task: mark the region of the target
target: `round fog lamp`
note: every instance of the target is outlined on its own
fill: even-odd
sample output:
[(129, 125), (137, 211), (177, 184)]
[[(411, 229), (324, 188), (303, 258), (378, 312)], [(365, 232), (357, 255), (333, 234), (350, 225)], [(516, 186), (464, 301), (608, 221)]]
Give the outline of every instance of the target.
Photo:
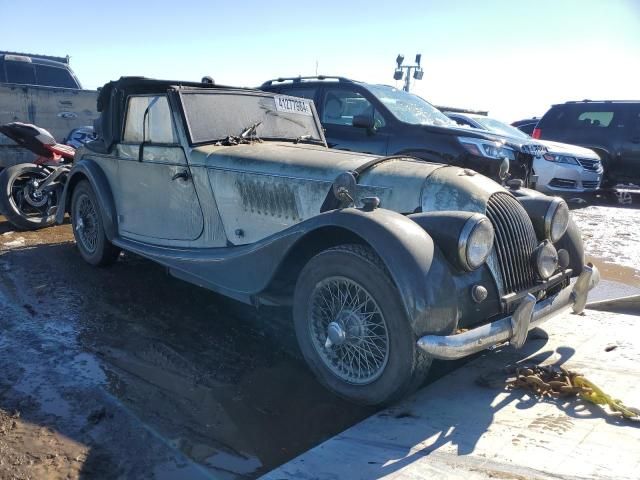
[(534, 252), (534, 258), (538, 274), (542, 279), (546, 280), (552, 276), (558, 267), (558, 254), (555, 248), (551, 242), (546, 240), (538, 246)]
[(554, 198), (549, 207), (545, 216), (544, 222), (545, 224), (545, 236), (553, 242), (557, 242), (563, 236), (567, 229), (569, 221), (569, 209), (565, 201), (559, 198)]
[(462, 229), (458, 243), (458, 251), (460, 260), (463, 268), (470, 271), (478, 268), (485, 262), (492, 249), (494, 241), (494, 230), (488, 218), (480, 214), (475, 214), (467, 220)]

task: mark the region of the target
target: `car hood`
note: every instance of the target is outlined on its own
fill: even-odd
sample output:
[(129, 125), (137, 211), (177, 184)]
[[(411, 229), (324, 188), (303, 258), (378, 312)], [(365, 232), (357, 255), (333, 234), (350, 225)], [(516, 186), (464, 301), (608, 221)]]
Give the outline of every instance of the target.
[(503, 187), (490, 179), (468, 169), (428, 162), (408, 157), (380, 157), (359, 153), (328, 149), (324, 147), (280, 142), (265, 142), (245, 145), (229, 146), (217, 146), (211, 145), (196, 147), (189, 157), (194, 167), (201, 166), (209, 169), (214, 195), (218, 196), (217, 189), (226, 191), (225, 198), (230, 199), (235, 195), (241, 198), (246, 195), (275, 195), (281, 186), (294, 194), (301, 220), (317, 215), (336, 177), (343, 172), (354, 171), (367, 165), (359, 175), (356, 196), (357, 204), (365, 197), (376, 196), (380, 198), (382, 207), (402, 213), (412, 213), (418, 211), (461, 210), (484, 213), (489, 196), (498, 191), (504, 191)]
[(546, 146), (549, 152), (557, 154), (570, 155), (575, 157), (599, 160), (600, 158), (593, 150), (575, 145), (551, 141), (545, 140), (539, 140), (539, 142)]
[(537, 140), (526, 138), (521, 138), (506, 136), (487, 130), (476, 128), (460, 126), (424, 126), (430, 130), (437, 129), (443, 132), (445, 131), (450, 134), (454, 134), (460, 137), (470, 137), (483, 139), (500, 142), (519, 152), (536, 156), (546, 153), (546, 148), (542, 143)]

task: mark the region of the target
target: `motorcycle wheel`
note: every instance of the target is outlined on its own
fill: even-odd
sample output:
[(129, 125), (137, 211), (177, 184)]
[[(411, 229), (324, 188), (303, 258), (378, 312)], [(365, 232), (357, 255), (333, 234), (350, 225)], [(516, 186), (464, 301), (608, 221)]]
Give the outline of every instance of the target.
[(4, 169), (0, 174), (0, 210), (11, 224), (21, 230), (34, 230), (55, 224), (55, 214), (49, 214), (51, 207), (57, 205), (58, 201), (57, 191), (52, 191), (38, 195), (36, 191), (36, 183), (45, 179), (50, 174), (44, 169), (34, 164), (20, 164)]

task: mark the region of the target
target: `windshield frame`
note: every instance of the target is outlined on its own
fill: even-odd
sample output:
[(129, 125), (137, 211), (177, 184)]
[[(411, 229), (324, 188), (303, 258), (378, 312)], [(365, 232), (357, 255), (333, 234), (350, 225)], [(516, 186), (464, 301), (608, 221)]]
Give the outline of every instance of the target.
[[(178, 105), (180, 116), (184, 126), (185, 135), (189, 146), (194, 147), (212, 144), (225, 140), (227, 137), (219, 139), (209, 139), (195, 142), (192, 135), (192, 130), (183, 99), (183, 95), (199, 94), (214, 95), (226, 95), (245, 96), (275, 98), (277, 96), (291, 96), (277, 93), (256, 90), (227, 88), (221, 89), (204, 89), (194, 88), (184, 89), (180, 88), (175, 90), (176, 96), (176, 102)], [(308, 143), (318, 144), (321, 142), (326, 148), (327, 144), (323, 129), (313, 99), (311, 102), (313, 121), (320, 138), (312, 137)], [(259, 140), (272, 141), (279, 141), (296, 143), (296, 137), (280, 137), (258, 136)], [(232, 134), (238, 136), (241, 132), (235, 132)]]
[[(423, 98), (416, 94), (404, 91), (388, 85), (360, 83), (360, 85), (372, 96), (376, 99), (377, 103), (382, 106), (395, 121), (414, 126), (428, 126), (446, 128), (454, 128), (458, 127), (455, 121), (451, 120), (439, 109)], [(378, 94), (388, 89), (395, 94), (399, 94), (400, 97), (404, 96), (409, 99), (414, 100), (414, 104), (420, 106), (427, 105), (429, 116), (438, 115), (448, 122), (443, 124), (431, 123), (416, 123), (407, 121), (399, 117), (389, 105), (388, 103), (384, 102)]]

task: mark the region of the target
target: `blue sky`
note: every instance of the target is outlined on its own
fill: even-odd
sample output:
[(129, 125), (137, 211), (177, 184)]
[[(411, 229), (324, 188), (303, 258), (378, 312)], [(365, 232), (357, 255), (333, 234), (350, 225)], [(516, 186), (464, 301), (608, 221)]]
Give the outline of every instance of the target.
[(211, 74), (218, 83), (253, 87), (272, 77), (314, 74), (318, 63), (318, 73), (342, 75), (372, 82), (395, 84), (392, 76), (396, 55), (402, 52), (409, 61), (420, 51), (426, 75), (411, 89), (433, 103), (489, 110), (493, 116), (508, 121), (544, 113), (551, 103), (587, 98), (640, 98), (640, 0), (538, 0), (525, 2), (477, 0), (421, 1), (415, 0), (354, 2), (327, 0), (319, 2), (287, 1), (256, 2), (174, 1), (36, 2), (0, 1), (0, 49), (71, 56), (71, 64), (84, 86), (92, 89), (124, 74), (197, 80)]

